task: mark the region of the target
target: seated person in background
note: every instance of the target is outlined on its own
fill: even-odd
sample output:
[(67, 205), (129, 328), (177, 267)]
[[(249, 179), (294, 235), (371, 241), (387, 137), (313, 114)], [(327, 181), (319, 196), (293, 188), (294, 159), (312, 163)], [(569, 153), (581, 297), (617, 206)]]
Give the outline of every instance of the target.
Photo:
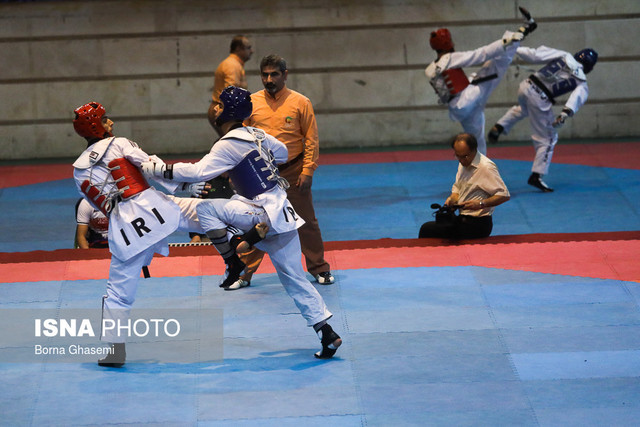
[(76, 220), (77, 224), (75, 240), (75, 248), (87, 249), (92, 248), (108, 248), (108, 232), (109, 220), (100, 210), (93, 208), (86, 199), (80, 198), (76, 205)]
[(500, 175), (497, 167), (494, 162), (478, 151), (477, 141), (475, 137), (468, 133), (462, 133), (455, 136), (450, 144), (459, 163), (456, 178), (451, 194), (445, 201), (445, 206), (459, 206), (460, 214), (449, 221), (440, 222), (433, 221), (424, 223), (421, 227), (418, 238), (437, 237), (441, 238), (464, 239), (482, 238), (490, 235), (493, 225), (492, 216), (495, 206), (502, 204), (510, 199), (510, 194)]

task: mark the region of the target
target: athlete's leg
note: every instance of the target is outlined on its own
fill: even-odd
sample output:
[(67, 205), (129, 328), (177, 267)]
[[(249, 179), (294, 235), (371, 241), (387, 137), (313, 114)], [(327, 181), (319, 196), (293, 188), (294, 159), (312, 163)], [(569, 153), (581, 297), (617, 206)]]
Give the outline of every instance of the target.
[[(103, 298), (103, 325), (108, 326), (112, 326), (119, 321), (124, 323), (129, 319), (131, 308), (135, 300), (136, 293), (142, 267), (149, 264), (150, 260), (154, 252), (154, 246), (127, 260), (123, 261), (112, 255), (110, 266), (109, 277), (107, 283), (106, 294)], [(101, 340), (113, 343), (123, 343), (127, 340), (125, 336), (119, 336), (115, 328), (102, 330)]]
[(204, 231), (201, 226), (197, 214), (197, 206), (205, 200), (205, 199), (177, 197), (170, 195), (167, 196), (180, 207), (181, 215), (180, 222), (177, 231), (187, 231), (200, 234), (204, 234)]
[(483, 106), (477, 108), (464, 119), (460, 122), (463, 128), (466, 132), (475, 136), (478, 144), (477, 148), (479, 152), (486, 155), (486, 140), (484, 135), (485, 133), (485, 117), (483, 109)]
[(201, 202), (196, 208), (201, 227), (205, 230), (213, 245), (223, 258), (227, 266), (225, 278), (220, 286), (226, 289), (237, 281), (245, 268), (245, 264), (240, 259), (231, 244), (228, 237), (227, 226), (234, 226), (245, 233), (261, 222), (271, 226), (268, 217), (262, 208), (247, 204), (239, 200), (217, 199), (209, 199)]
[(321, 341), (322, 348), (319, 352), (315, 353), (315, 357), (324, 359), (332, 357), (342, 343), (342, 339), (326, 321), (333, 315), (327, 308), (322, 297), (315, 288), (306, 278), (301, 262), (301, 252), (299, 239), (296, 231), (270, 236), (257, 245), (268, 253), (275, 267), (280, 280), (289, 296), (293, 299), (296, 305), (307, 322), (307, 326), (313, 326)]
[(508, 134), (513, 127), (521, 120), (527, 117), (528, 114), (527, 109), (523, 109), (521, 105), (515, 105), (508, 110), (495, 124), (502, 127), (501, 133)]
[(98, 361), (99, 366), (112, 367), (120, 367), (125, 364), (126, 356), (125, 343), (127, 339), (125, 333), (126, 329), (119, 328), (120, 325), (128, 325), (131, 310), (135, 297), (142, 267), (149, 265), (155, 252), (166, 246), (166, 241), (164, 240), (127, 260), (123, 261), (112, 255), (106, 292), (102, 300), (101, 340), (111, 343), (111, 353)]
[(537, 94), (535, 95), (527, 96), (529, 116), (532, 132), (531, 138), (534, 146), (535, 154), (532, 166), (532, 172), (527, 183), (545, 192), (551, 192), (554, 190), (542, 180), (542, 176), (547, 174), (552, 160), (554, 149), (558, 139), (558, 134), (552, 125), (554, 117), (550, 102), (546, 99)]
[(530, 90), (530, 84), (525, 80), (520, 83), (518, 94), (518, 104), (510, 108), (496, 123), (489, 132), (488, 138), (491, 143), (496, 143), (501, 133), (508, 134), (517, 123), (528, 116), (528, 102), (527, 98)]
[(312, 326), (332, 316), (327, 308), (322, 297), (306, 277), (301, 261), (301, 249), (297, 230), (291, 232), (269, 236), (255, 246), (267, 252), (277, 272), (279, 278), (286, 291), (293, 300), (307, 322), (307, 326)]
[(558, 134), (552, 125), (554, 119), (554, 115), (549, 102), (542, 103), (534, 98), (531, 99), (528, 107), (529, 111), (529, 116), (532, 132), (531, 136), (535, 151), (535, 155), (532, 168), (532, 172), (544, 175), (548, 173), (552, 158), (554, 149), (558, 139)]

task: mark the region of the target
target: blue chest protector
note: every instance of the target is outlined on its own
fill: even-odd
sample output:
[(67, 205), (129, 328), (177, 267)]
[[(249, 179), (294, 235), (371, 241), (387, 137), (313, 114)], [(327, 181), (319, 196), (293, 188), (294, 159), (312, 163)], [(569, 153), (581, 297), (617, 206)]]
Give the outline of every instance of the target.
[(272, 172), (265, 161), (257, 150), (251, 150), (239, 164), (229, 171), (229, 175), (234, 187), (238, 194), (250, 199), (271, 189), (278, 184), (277, 180), (270, 179)]
[(274, 163), (273, 157), (271, 153), (262, 147), (262, 142), (265, 138), (264, 132), (259, 129), (246, 127), (246, 129), (252, 134), (256, 141), (257, 148), (250, 151), (233, 169), (229, 170), (229, 176), (237, 193), (246, 198), (251, 199), (269, 190), (280, 184), (284, 189), (288, 188), (288, 184), (285, 179), (279, 176), (278, 170)]
[(550, 62), (534, 74), (538, 79), (544, 83), (546, 87), (550, 92), (553, 98), (557, 97), (574, 90), (577, 86), (577, 79), (572, 75), (571, 71), (566, 62), (563, 58), (558, 58)]

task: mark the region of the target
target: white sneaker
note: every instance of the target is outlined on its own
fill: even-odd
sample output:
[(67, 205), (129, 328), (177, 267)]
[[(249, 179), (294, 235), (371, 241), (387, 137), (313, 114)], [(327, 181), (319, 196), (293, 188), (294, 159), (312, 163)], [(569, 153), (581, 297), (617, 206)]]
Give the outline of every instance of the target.
[(236, 290), (241, 288), (250, 286), (250, 282), (242, 279), (241, 278), (227, 287), (222, 288), (227, 291)]
[(334, 283), (335, 279), (333, 275), (328, 271), (326, 272), (322, 272), (314, 276), (317, 282), (318, 283), (324, 285), (329, 285)]

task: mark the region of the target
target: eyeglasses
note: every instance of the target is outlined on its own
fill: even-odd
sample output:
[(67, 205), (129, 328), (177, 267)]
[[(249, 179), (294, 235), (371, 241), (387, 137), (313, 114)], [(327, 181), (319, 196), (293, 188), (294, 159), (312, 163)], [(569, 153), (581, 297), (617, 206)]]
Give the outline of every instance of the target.
[(472, 158), (475, 153), (471, 152), (463, 155), (459, 155), (454, 153), (454, 158), (461, 160)]

